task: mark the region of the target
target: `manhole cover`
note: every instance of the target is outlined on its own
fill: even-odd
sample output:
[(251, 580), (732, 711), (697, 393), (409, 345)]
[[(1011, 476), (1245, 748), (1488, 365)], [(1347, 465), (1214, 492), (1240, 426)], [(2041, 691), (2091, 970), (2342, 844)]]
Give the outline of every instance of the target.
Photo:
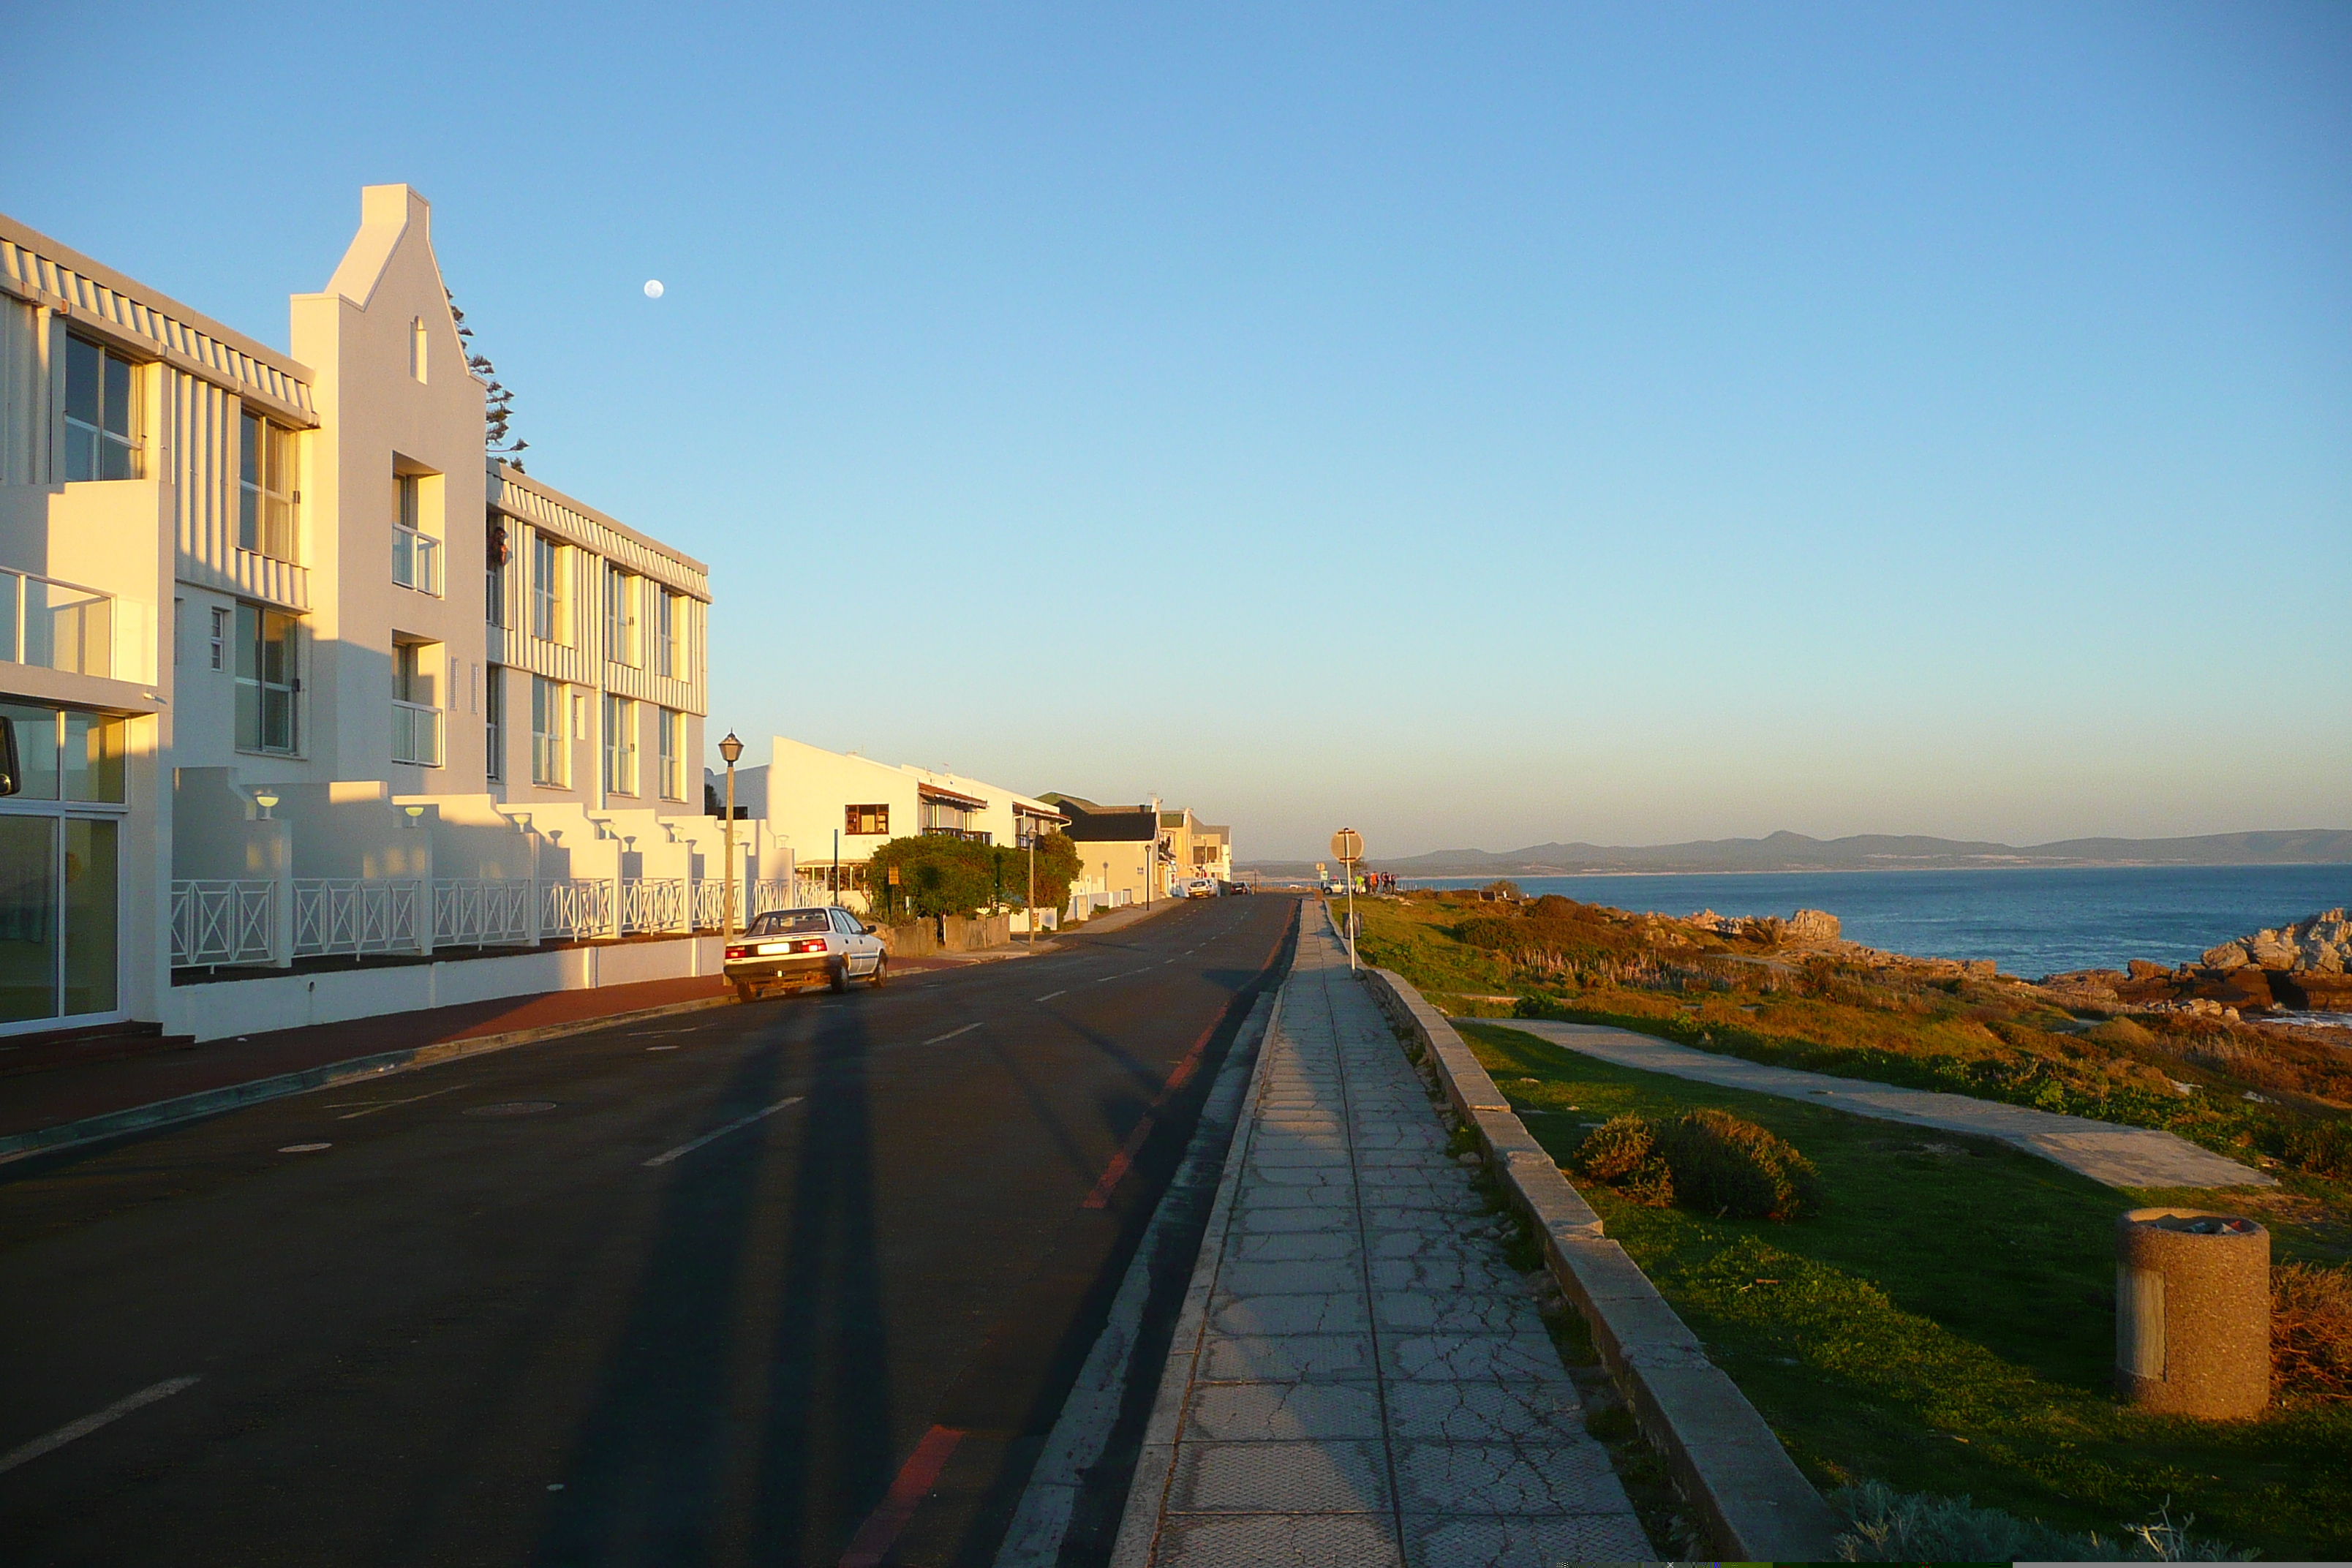
[(557, 1102), (530, 1100), (495, 1103), (467, 1109), (463, 1114), (472, 1117), (489, 1118), (515, 1117), (539, 1113), (557, 1109)]

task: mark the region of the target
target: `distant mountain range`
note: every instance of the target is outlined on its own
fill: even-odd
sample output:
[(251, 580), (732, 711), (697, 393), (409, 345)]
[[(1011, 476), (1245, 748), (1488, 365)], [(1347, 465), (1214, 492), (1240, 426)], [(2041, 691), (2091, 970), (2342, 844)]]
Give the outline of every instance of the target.
[[(1627, 873), (1708, 873), (2084, 867), (2268, 865), (2352, 862), (2352, 830), (2309, 829), (2149, 839), (2086, 837), (2029, 847), (1915, 836), (1864, 835), (1824, 840), (1782, 830), (1762, 838), (1706, 840), (1653, 847), (1610, 847), (1581, 843), (1549, 843), (1506, 853), (1460, 848), (1365, 863), (1371, 869), (1404, 877), (1497, 877)], [(1244, 868), (1276, 876), (1311, 873), (1313, 862), (1244, 862)]]

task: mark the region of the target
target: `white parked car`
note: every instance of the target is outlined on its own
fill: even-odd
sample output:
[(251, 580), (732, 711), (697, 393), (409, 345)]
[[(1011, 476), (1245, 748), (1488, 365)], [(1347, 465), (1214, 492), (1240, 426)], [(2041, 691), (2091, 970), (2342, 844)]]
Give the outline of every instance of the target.
[(1218, 895), (1218, 883), (1214, 878), (1195, 878), (1188, 880), (1183, 887), (1184, 896), (1188, 898), (1213, 898)]
[(742, 1001), (751, 1002), (764, 989), (788, 990), (828, 984), (835, 992), (845, 992), (854, 977), (879, 988), (887, 976), (887, 953), (874, 927), (838, 907), (807, 907), (768, 911), (752, 918), (744, 934), (728, 942), (722, 970)]

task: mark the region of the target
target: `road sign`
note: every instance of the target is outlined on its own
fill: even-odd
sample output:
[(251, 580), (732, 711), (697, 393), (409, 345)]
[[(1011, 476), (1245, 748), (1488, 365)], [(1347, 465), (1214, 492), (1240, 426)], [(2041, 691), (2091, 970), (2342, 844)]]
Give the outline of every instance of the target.
[(1351, 863), (1362, 858), (1363, 842), (1361, 835), (1352, 828), (1343, 827), (1333, 835), (1330, 844), (1332, 856), (1344, 863)]

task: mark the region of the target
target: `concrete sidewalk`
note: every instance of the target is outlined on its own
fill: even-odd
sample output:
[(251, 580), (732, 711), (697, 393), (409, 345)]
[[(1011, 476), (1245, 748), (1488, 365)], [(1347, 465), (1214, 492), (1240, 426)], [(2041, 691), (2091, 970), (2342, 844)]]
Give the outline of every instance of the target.
[(1958, 1095), (1905, 1088), (1769, 1065), (1689, 1047), (1616, 1027), (1517, 1018), (1463, 1020), (1512, 1028), (1617, 1065), (1829, 1107), (1857, 1115), (1999, 1140), (2116, 1188), (2274, 1186), (2273, 1178), (2165, 1131), (2132, 1127)]
[(1463, 1166), (1451, 1157), (1437, 1113), (1326, 922), (1310, 910), (1265, 1045), (1163, 1376), (1112, 1561), (1122, 1568), (1182, 1563), (1491, 1564), (1648, 1559), (1655, 1556), (1601, 1446), (1584, 1434), (1578, 1395)]

